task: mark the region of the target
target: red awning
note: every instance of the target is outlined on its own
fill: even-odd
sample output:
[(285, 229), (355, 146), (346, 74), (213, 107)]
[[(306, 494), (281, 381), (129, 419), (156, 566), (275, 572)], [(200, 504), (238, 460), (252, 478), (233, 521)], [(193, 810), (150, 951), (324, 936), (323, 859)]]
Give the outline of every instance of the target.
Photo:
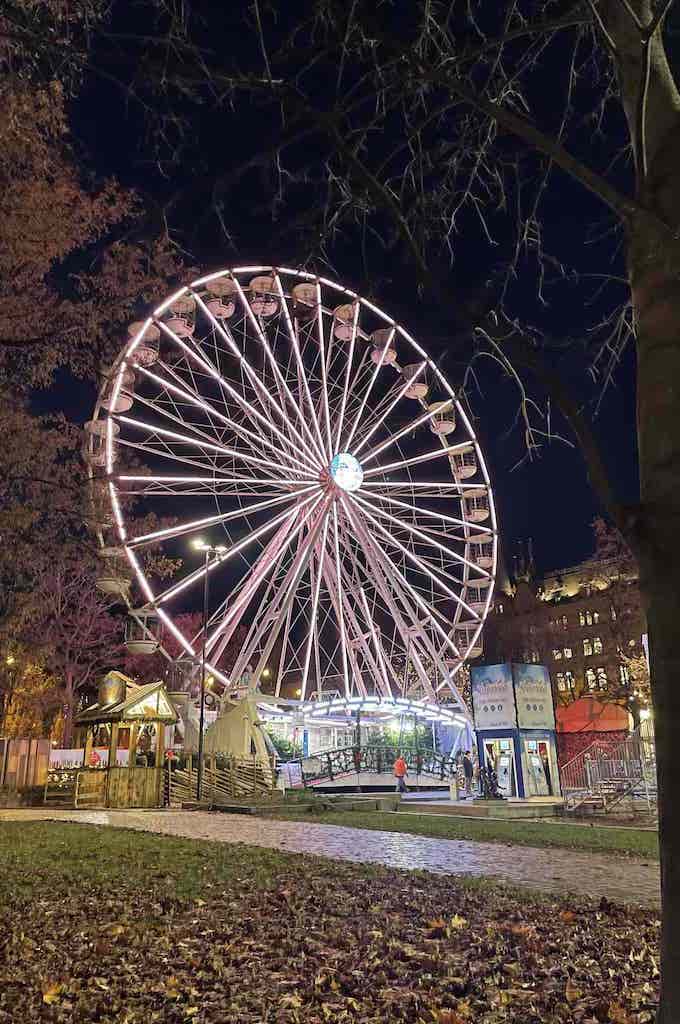
[(566, 706), (557, 706), (556, 711), (557, 731), (566, 733), (581, 732), (595, 732), (628, 731), (631, 727), (631, 717), (626, 708), (614, 703), (602, 703), (592, 697), (583, 697)]

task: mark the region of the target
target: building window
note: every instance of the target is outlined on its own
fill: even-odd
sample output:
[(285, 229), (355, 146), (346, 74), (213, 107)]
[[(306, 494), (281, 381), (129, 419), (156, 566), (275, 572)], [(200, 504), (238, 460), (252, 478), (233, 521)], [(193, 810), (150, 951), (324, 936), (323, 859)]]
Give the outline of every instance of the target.
[(557, 684), (558, 692), (570, 692), (574, 690), (574, 675), (569, 671), (563, 672), (565, 673), (560, 672), (556, 674)]
[(596, 675), (594, 669), (588, 668), (585, 673), (585, 678), (586, 686), (589, 691), (594, 691), (596, 688)]
[(600, 636), (593, 637), (593, 654), (601, 654), (603, 651), (603, 646)]
[(608, 683), (606, 671), (605, 667), (597, 667), (596, 672), (597, 688), (601, 690), (607, 689)]
[(503, 614), (504, 612), (504, 607), (502, 603), (497, 605), (497, 610), (498, 614)]
[(565, 629), (568, 625), (568, 618), (566, 614), (561, 616), (561, 623)]
[(553, 649), (553, 653), (552, 651), (554, 661), (555, 660), (561, 660), (562, 658), (562, 651), (559, 649)]
[(536, 632), (536, 625), (533, 625), (533, 624), (529, 626), (529, 633), (531, 634), (535, 634)]
[(612, 622), (617, 620), (617, 614), (615, 606), (612, 604), (610, 607), (610, 612)]
[(563, 648), (564, 658), (568, 659), (572, 658), (573, 654), (572, 648), (568, 647)]
[(583, 638), (583, 652), (584, 656), (591, 656), (593, 653), (593, 647), (592, 642), (590, 638)]
[(636, 644), (636, 640), (634, 639), (630, 639), (628, 643), (629, 647), (633, 648)]
[(540, 656), (539, 657), (539, 652), (535, 650), (531, 652), (531, 657), (530, 659), (532, 663), (538, 664)]
[(630, 675), (628, 667), (624, 664), (619, 664), (619, 673), (620, 681), (622, 685), (628, 687), (630, 680)]
[(598, 624), (600, 616), (597, 611), (586, 610), (579, 613), (579, 622), (581, 626)]

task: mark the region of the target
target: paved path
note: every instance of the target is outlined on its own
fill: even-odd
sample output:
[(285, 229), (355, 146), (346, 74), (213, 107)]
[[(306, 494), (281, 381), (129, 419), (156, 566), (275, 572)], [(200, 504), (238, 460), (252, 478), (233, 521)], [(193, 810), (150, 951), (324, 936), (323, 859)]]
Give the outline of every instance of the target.
[(548, 892), (571, 892), (649, 906), (659, 904), (659, 869), (657, 863), (584, 852), (443, 839), (309, 822), (294, 822), (206, 812), (168, 811), (63, 811), (28, 809), (13, 811), (0, 811), (0, 823), (5, 820), (59, 820), (119, 827), (183, 837), (249, 845), (315, 855), (355, 862), (371, 862), (402, 869), (421, 869), (440, 874), (465, 875), (495, 879)]

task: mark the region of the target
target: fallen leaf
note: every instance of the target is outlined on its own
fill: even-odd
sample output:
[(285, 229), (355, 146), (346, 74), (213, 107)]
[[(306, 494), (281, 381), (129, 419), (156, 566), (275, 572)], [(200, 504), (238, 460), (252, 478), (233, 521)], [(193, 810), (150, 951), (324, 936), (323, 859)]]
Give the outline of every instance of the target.
[(608, 1008), (609, 1020), (614, 1024), (633, 1024), (634, 1018), (619, 1003), (611, 1003)]
[(43, 989), (43, 1003), (50, 1005), (59, 1001), (61, 994), (64, 990), (64, 985), (58, 982), (48, 982)]
[(450, 920), (449, 924), (449, 928), (454, 930), (458, 930), (464, 928), (468, 923), (466, 918), (457, 914), (455, 914)]
[(576, 914), (571, 910), (564, 910), (559, 915), (561, 920), (565, 923), (573, 923), (576, 919)]
[(570, 978), (568, 978), (565, 989), (565, 995), (567, 1002), (571, 1005), (580, 999), (582, 995), (582, 991), (575, 986)]

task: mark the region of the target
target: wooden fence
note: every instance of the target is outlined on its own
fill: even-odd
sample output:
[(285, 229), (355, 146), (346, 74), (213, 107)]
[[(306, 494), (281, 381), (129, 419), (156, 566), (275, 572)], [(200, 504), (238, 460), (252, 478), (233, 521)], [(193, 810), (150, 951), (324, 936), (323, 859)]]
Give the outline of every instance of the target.
[(0, 787), (7, 787), (11, 792), (26, 788), (42, 786), (45, 784), (49, 763), (51, 744), (48, 739), (0, 739)]
[[(268, 798), (275, 790), (275, 774), (270, 763), (261, 759), (228, 759), (219, 768), (209, 761), (204, 768), (202, 786), (202, 800), (212, 804), (228, 803), (235, 801)], [(166, 790), (168, 803), (172, 805), (195, 801), (197, 796), (198, 773), (196, 766), (179, 769), (169, 767), (167, 771), (167, 786)]]

